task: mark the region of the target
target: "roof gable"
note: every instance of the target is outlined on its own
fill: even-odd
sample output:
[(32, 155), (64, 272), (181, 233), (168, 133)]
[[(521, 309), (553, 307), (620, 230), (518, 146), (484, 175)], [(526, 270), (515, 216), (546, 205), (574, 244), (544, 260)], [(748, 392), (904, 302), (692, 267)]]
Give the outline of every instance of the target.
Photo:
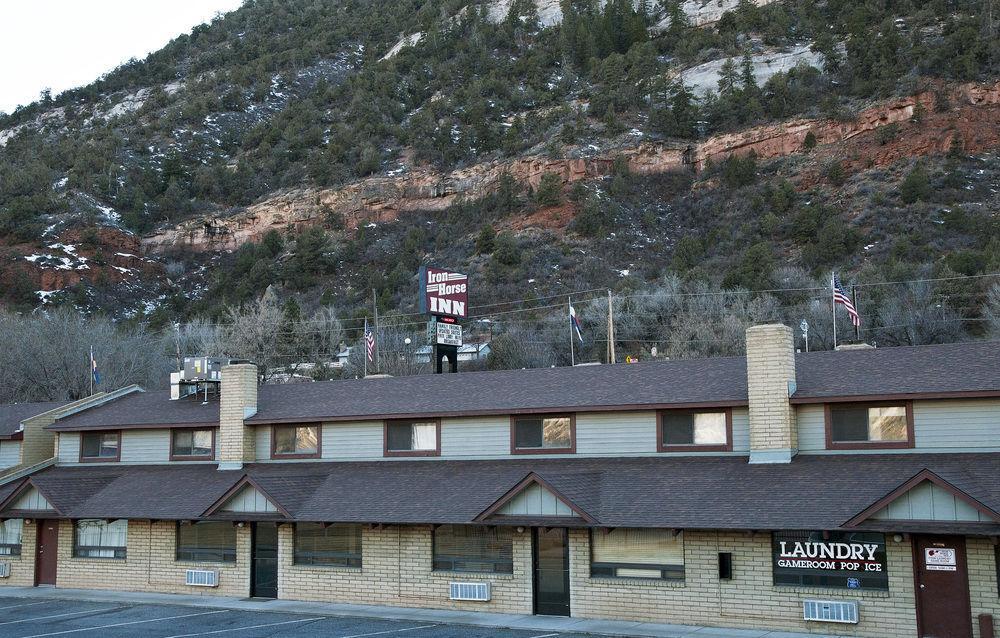
[(282, 515), (289, 518), (289, 512), (268, 494), (249, 476), (245, 476), (241, 479), (205, 512), (204, 516), (210, 516), (214, 514), (235, 513)]
[(1000, 522), (1000, 514), (931, 471), (925, 469), (900, 486), (846, 523), (846, 527), (853, 527), (867, 520), (943, 521), (946, 522), (974, 522), (993, 523)]
[(579, 518), (592, 523), (597, 522), (581, 508), (559, 492), (538, 475), (532, 472), (488, 508), (478, 515), (475, 520), (480, 521), (493, 517), (550, 518), (554, 517)]
[(7, 512), (59, 512), (49, 500), (29, 478), (12, 492), (0, 505), (0, 511)]

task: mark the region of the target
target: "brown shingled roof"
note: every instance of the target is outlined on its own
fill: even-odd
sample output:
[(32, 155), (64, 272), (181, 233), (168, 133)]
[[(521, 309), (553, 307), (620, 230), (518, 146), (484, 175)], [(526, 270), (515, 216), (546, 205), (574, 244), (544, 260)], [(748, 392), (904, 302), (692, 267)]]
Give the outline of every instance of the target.
[[(247, 420), (250, 424), (524, 413), (559, 411), (600, 411), (692, 406), (732, 406), (748, 404), (745, 357), (675, 360), (630, 364), (483, 372), (261, 386), (257, 414)], [(972, 342), (959, 344), (805, 353), (796, 356), (797, 380), (792, 402), (908, 397), (1000, 396), (1000, 343)], [(61, 419), (49, 428), (55, 430), (176, 427), (218, 424), (219, 402), (212, 397), (206, 406), (198, 396), (171, 402), (165, 390), (130, 395)]]
[[(249, 464), (242, 470), (219, 471), (215, 465), (64, 467), (48, 468), (31, 477), (35, 484), (58, 500), (53, 504), (68, 518), (108, 518), (195, 519), (247, 475), (290, 514), (291, 519), (300, 521), (411, 524), (469, 523), (532, 472), (587, 512), (595, 522), (574, 522), (578, 526), (698, 529), (836, 529), (925, 469), (932, 471), (994, 510), (1000, 510), (1000, 454), (799, 455), (790, 464), (752, 465), (738, 457), (583, 458), (486, 461), (401, 461)], [(973, 526), (983, 534), (1000, 534), (1000, 522)]]
[(18, 431), (22, 421), (60, 407), (67, 404), (64, 400), (53, 402), (25, 403), (0, 405), (0, 439), (10, 437)]

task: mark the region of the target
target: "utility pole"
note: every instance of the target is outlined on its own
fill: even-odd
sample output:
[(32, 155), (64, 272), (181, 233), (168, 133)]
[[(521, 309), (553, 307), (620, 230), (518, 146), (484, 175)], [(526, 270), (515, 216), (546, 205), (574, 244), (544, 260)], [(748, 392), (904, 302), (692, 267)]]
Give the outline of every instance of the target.
[(608, 360), (611, 365), (616, 363), (614, 325), (613, 306), (612, 294), (609, 288), (608, 293)]
[(175, 322), (174, 326), (175, 330), (175, 351), (176, 363), (177, 371), (182, 372), (180, 342), (179, 322)]

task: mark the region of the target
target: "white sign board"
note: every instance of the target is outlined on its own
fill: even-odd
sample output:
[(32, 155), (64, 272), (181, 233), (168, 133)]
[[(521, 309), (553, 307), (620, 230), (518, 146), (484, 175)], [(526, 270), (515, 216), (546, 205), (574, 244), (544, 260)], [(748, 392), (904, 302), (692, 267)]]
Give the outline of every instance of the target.
[(462, 346), (463, 340), (462, 326), (458, 324), (452, 324), (440, 322), (435, 322), (437, 327), (436, 334), (436, 343), (440, 345)]
[(924, 552), (925, 556), (925, 566), (928, 571), (957, 571), (957, 557), (956, 550), (952, 548), (926, 548)]

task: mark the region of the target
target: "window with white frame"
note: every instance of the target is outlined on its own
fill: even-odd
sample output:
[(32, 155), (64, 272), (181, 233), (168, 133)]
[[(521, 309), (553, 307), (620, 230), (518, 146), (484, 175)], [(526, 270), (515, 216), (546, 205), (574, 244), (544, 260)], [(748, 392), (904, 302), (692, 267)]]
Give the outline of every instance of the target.
[(122, 519), (111, 521), (103, 519), (84, 519), (76, 522), (74, 528), (74, 556), (82, 558), (115, 558), (122, 559), (126, 558), (127, 546), (127, 520)]
[(17, 556), (21, 554), (21, 550), (23, 519), (7, 519), (0, 522), (0, 556)]
[(591, 534), (591, 577), (641, 578), (669, 580), (684, 580), (684, 570), (683, 533), (671, 530), (618, 528), (611, 530), (594, 530)]

